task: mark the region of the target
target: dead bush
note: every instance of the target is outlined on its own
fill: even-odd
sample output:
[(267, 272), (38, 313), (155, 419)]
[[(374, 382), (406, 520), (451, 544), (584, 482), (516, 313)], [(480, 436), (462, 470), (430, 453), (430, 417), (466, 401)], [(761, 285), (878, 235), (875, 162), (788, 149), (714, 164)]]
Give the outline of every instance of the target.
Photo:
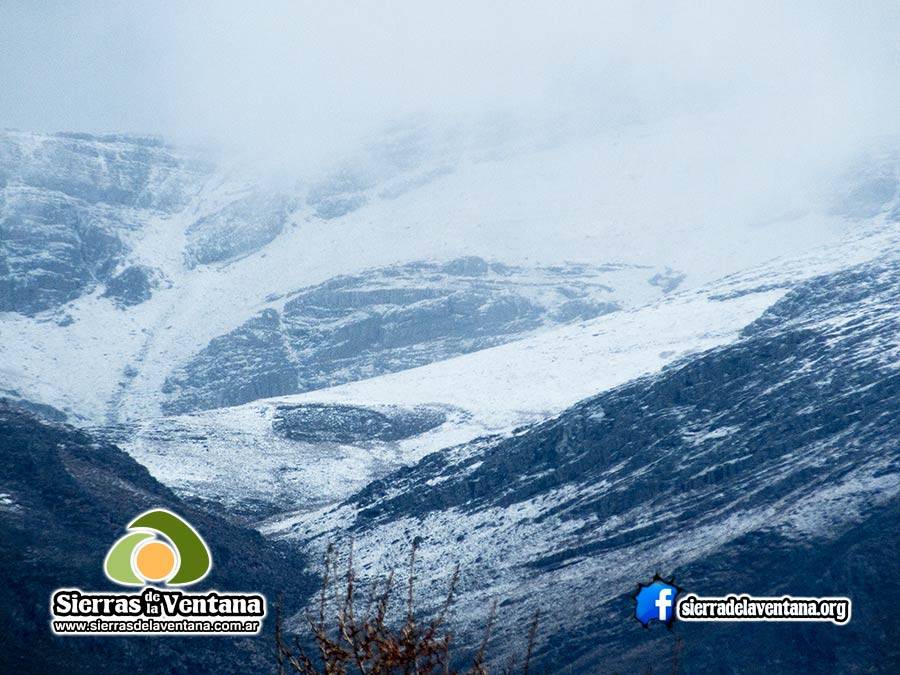
[[(447, 620), (455, 600), (460, 574), (459, 566), (454, 569), (446, 596), (436, 616), (426, 621), (420, 620), (415, 614), (415, 544), (410, 553), (408, 578), (405, 591), (403, 619), (393, 626), (389, 616), (391, 607), (400, 593), (392, 570), (370, 596), (365, 612), (358, 614), (357, 583), (351, 544), (346, 573), (339, 574), (333, 545), (326, 554), (324, 575), (318, 601), (318, 615), (306, 614), (309, 634), (294, 636), (289, 645), (285, 634), (280, 601), (277, 607), (275, 634), (279, 675), (294, 671), (306, 675), (345, 675), (352, 672), (361, 675), (383, 675), (394, 674), (427, 675), (441, 673), (448, 675), (485, 675), (489, 674), (487, 652), (496, 615), (496, 601), (492, 606), (479, 647), (468, 659), (457, 660), (451, 657), (452, 635), (447, 628)], [(527, 642), (521, 666), (512, 661), (498, 671), (506, 673), (520, 672), (528, 674), (537, 632), (538, 618), (536, 613), (527, 630)], [(453, 662), (470, 664), (463, 670), (454, 669)]]

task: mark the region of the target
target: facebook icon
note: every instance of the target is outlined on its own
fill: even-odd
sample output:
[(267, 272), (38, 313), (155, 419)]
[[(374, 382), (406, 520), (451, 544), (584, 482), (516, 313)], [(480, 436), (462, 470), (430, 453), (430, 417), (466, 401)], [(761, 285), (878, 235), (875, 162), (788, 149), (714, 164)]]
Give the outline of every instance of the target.
[(674, 585), (672, 579), (668, 582), (656, 575), (650, 584), (639, 584), (634, 596), (635, 604), (635, 617), (646, 628), (653, 619), (670, 627), (675, 617), (674, 605), (676, 596), (681, 589)]

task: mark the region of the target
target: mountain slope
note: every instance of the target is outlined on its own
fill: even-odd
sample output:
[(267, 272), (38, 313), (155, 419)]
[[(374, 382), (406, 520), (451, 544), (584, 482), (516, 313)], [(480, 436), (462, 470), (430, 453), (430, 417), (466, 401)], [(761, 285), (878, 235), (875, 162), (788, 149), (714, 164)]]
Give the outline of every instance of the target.
[(266, 542), (256, 531), (245, 529), (181, 501), (125, 453), (70, 427), (45, 423), (0, 401), (0, 453), (5, 468), (0, 479), (0, 574), (4, 580), (6, 597), (0, 608), (4, 628), (0, 643), (0, 669), (4, 672), (182, 672), (200, 667), (225, 672), (254, 672), (273, 668), (271, 618), (261, 636), (243, 639), (213, 638), (127, 638), (55, 637), (49, 630), (49, 597), (57, 587), (75, 586), (98, 591), (115, 587), (102, 573), (105, 554), (132, 517), (153, 507), (169, 507), (193, 524), (211, 547), (215, 567), (199, 586), (233, 591), (264, 592), (271, 601), (283, 590), (293, 602), (310, 592), (313, 582), (303, 575), (304, 558)]
[[(123, 512), (152, 501), (173, 505), (222, 542), (215, 552), (229, 583), (252, 581), (268, 591), (282, 585), (299, 601), (309, 590), (276, 550), (253, 534), (208, 514), (222, 507), (229, 519), (267, 519), (260, 529), (316, 558), (326, 538), (352, 536), (367, 577), (386, 559), (405, 559), (409, 542), (421, 536), (426, 597), (435, 598), (455, 560), (465, 563), (459, 626), (465, 641), (495, 595), (514, 620), (545, 606), (539, 665), (581, 672), (599, 668), (634, 669), (665, 657), (669, 644), (636, 630), (624, 593), (659, 570), (700, 591), (857, 593), (864, 610), (845, 642), (809, 626), (784, 633), (805, 649), (773, 648), (761, 657), (768, 667), (813, 668), (813, 654), (833, 668), (861, 669), (892, 636), (871, 619), (897, 599), (873, 589), (877, 565), (897, 569), (875, 542), (896, 542), (897, 442), (898, 152), (877, 152), (815, 195), (735, 158), (721, 128), (702, 116), (610, 128), (566, 140), (551, 133), (472, 144), (419, 128), (394, 130), (359, 154), (300, 180), (265, 180), (247, 166), (211, 166), (202, 155), (146, 139), (10, 132), (0, 137), (0, 391), (20, 400), (3, 414), (1, 442), (11, 468), (0, 482), (4, 567), (20, 593), (9, 616), (11, 670), (22, 669), (21, 644), (35, 644), (47, 654), (46, 669), (70, 659), (69, 644), (37, 635), (48, 588), (73, 575), (103, 583), (90, 551), (103, 551)], [(200, 643), (196, 662), (170, 641), (142, 655), (127, 642), (103, 647), (119, 669), (152, 669), (156, 657), (182, 665), (263, 663), (259, 646)], [(770, 633), (684, 627), (697, 640), (684, 653), (691, 670), (709, 669), (716, 657), (709, 635), (730, 648), (723, 668), (739, 671)], [(32, 420), (22, 409), (100, 426), (97, 437)], [(104, 440), (114, 438), (165, 486)]]
[[(900, 231), (893, 225), (866, 226), (837, 245), (815, 249), (801, 256), (780, 258), (693, 290), (675, 291), (655, 302), (541, 332), (501, 345), (412, 369), (297, 395), (263, 400), (251, 404), (162, 419), (155, 417), (102, 430), (148, 467), (157, 478), (181, 494), (215, 501), (233, 511), (256, 516), (288, 510), (306, 510), (345, 498), (368, 481), (433, 452), (484, 436), (508, 434), (517, 427), (549, 418), (581, 400), (699, 352), (737, 339), (739, 332), (790, 289), (808, 279), (872, 259), (900, 244)], [(352, 428), (359, 418), (410, 416), (420, 416), (424, 424), (407, 437), (365, 439), (332, 433), (343, 424)], [(246, 359), (230, 368), (252, 383), (264, 361)], [(287, 415), (302, 420), (307, 433), (285, 435), (276, 428), (281, 418)], [(440, 424), (429, 422), (435, 414), (442, 418)], [(235, 465), (246, 466), (240, 473), (233, 470)], [(331, 311), (344, 312), (339, 304)]]
[(13, 311), (30, 315), (62, 305), (90, 291), (97, 285), (111, 280), (117, 267), (127, 261), (132, 235), (157, 213), (174, 213), (187, 205), (211, 168), (167, 146), (157, 139), (123, 136), (98, 137), (76, 134), (39, 135), (5, 131), (0, 134), (0, 311)]
[(272, 305), (230, 333), (216, 338), (167, 377), (161, 391), (167, 396), (161, 408), (167, 414), (234, 405), (261, 398), (312, 390), (410, 368), (508, 342), (536, 330), (590, 318), (647, 302), (676, 287), (683, 276), (671, 270), (657, 271), (633, 265), (594, 266), (567, 264), (549, 267), (513, 267), (471, 256), (441, 263), (421, 261), (367, 270), (357, 275), (341, 275), (314, 287), (295, 290), (271, 301)]
[[(507, 434), (518, 426), (548, 418), (585, 397), (662, 367), (682, 356), (734, 340), (741, 328), (757, 317), (784, 292), (774, 289), (713, 301), (707, 293), (686, 293), (640, 308), (623, 310), (426, 366), (337, 387), (188, 415), (149, 419), (106, 431), (160, 480), (182, 494), (215, 501), (236, 512), (260, 515), (281, 511), (312, 508), (344, 498), (373, 479), (429, 453), (485, 435)], [(367, 437), (350, 434), (360, 416), (370, 419), (377, 415), (387, 420), (416, 419), (418, 425), (403, 424), (405, 434), (381, 438), (373, 429)], [(296, 431), (285, 433), (285, 418), (292, 418)], [(246, 468), (235, 473), (236, 464)]]
[[(895, 411), (900, 407), (900, 321), (895, 300), (900, 292), (900, 259), (890, 254), (874, 262), (816, 278), (796, 287), (743, 331), (742, 339), (585, 401), (548, 422), (520, 430), (508, 439), (484, 440), (428, 456), (415, 465), (373, 483), (341, 505), (269, 525), (266, 533), (296, 539), (316, 551), (326, 538), (353, 536), (358, 564), (372, 573), (382, 557), (395, 561), (414, 536), (422, 538), (421, 577), (435, 580), (434, 593), (457, 559), (469, 575), (460, 596), (463, 631), (482, 620), (487, 596), (503, 597), (509, 624), (538, 607), (546, 613), (539, 660), (556, 669), (586, 649), (585, 659), (575, 671), (626, 662), (640, 665), (650, 649), (645, 633), (629, 615), (628, 591), (657, 572), (675, 574), (680, 585), (700, 593), (750, 592), (764, 595), (815, 590), (819, 594), (858, 594), (854, 601), (886, 606), (872, 586), (898, 572), (894, 560), (884, 571), (875, 567), (884, 555), (869, 561), (827, 556), (840, 550), (839, 540), (860, 525), (870, 532), (855, 545), (871, 548), (876, 531), (895, 538), (897, 525), (891, 518), (900, 489), (900, 429)], [(865, 609), (849, 638), (832, 647), (834, 627), (792, 627), (782, 634), (813, 639), (817, 647), (800, 655), (804, 669), (822, 668), (815, 650), (826, 650), (838, 670), (860, 668), (884, 636), (881, 620)], [(736, 649), (732, 661), (711, 647), (708, 636), (718, 634), (732, 641), (765, 638), (766, 630), (710, 629), (684, 626), (685, 635), (700, 643), (694, 652), (685, 652), (686, 669), (705, 669), (718, 659), (726, 671), (741, 671), (739, 660), (753, 651), (761, 666), (775, 667), (788, 653), (788, 645), (761, 649), (758, 641)], [(786, 581), (766, 570), (789, 568), (792, 560), (804, 562)], [(816, 576), (818, 569), (830, 570), (831, 578)], [(797, 589), (784, 584), (796, 578)]]

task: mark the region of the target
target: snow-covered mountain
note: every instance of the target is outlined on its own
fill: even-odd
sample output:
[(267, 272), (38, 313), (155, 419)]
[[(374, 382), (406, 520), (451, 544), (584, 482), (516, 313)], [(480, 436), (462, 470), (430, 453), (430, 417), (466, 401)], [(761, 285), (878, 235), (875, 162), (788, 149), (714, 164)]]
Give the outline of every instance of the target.
[(148, 291), (153, 278), (140, 267), (127, 266), (131, 240), (154, 214), (171, 214), (185, 207), (210, 169), (201, 162), (176, 151), (154, 139), (112, 136), (98, 138), (77, 134), (40, 135), (6, 131), (0, 135), (0, 221), (2, 225), (0, 279), (0, 311), (13, 311), (30, 316), (62, 305), (100, 287), (105, 296), (131, 303)]
[[(891, 526), (898, 493), (897, 362), (900, 220), (900, 153), (886, 141), (809, 188), (759, 177), (757, 165), (731, 161), (724, 128), (703, 116), (623, 125), (569, 137), (541, 127), (510, 135), (409, 123), (391, 128), (352, 154), (286, 179), (257, 166), (140, 137), (2, 132), (0, 146), (0, 393), (40, 417), (68, 420), (120, 446), (185, 503), (243, 522), (314, 560), (328, 539), (354, 539), (363, 583), (420, 538), (427, 600), (438, 594), (454, 561), (464, 562), (459, 639), (468, 641), (494, 596), (503, 598), (510, 626), (539, 606), (546, 608), (538, 645), (541, 666), (575, 672), (639, 666), (669, 650), (666, 638), (638, 636), (623, 595), (655, 572), (670, 572), (693, 591), (834, 594), (858, 592), (853, 570), (870, 580), (874, 569), (842, 557), (851, 527), (867, 533), (853, 543), (865, 547)], [(881, 643), (870, 612), (891, 605), (865, 588), (846, 649), (796, 629), (833, 663), (851, 669)], [(696, 643), (684, 661), (699, 671), (713, 663), (711, 642), (691, 626)], [(718, 632), (737, 664), (764, 638)], [(0, 480), (4, 500), (27, 509), (24, 488)], [(808, 670), (810, 657), (773, 652), (772, 660)], [(746, 560), (738, 590), (727, 577)], [(783, 584), (756, 568), (785, 570)], [(500, 631), (499, 654), (511, 644)]]
[[(501, 345), (403, 371), (297, 395), (278, 397), (200, 413), (150, 418), (105, 429), (157, 477), (180, 493), (217, 502), (236, 512), (259, 516), (286, 510), (304, 510), (344, 498), (373, 479), (434, 452), (482, 437), (509, 434), (516, 428), (555, 416), (578, 401), (702, 352), (735, 341), (742, 330), (793, 287), (809, 279), (877, 258), (900, 245), (900, 230), (888, 223), (863, 227), (840, 243), (816, 249), (802, 256), (782, 258), (692, 290), (671, 293), (645, 305), (535, 333)], [(257, 360), (255, 369), (237, 370), (249, 382), (254, 375), (269, 372)], [(385, 436), (376, 430), (397, 427)]]
[[(296, 396), (281, 397), (197, 414), (149, 419), (114, 429), (121, 443), (162, 481), (184, 493), (222, 502), (237, 510), (266, 505), (268, 510), (300, 508), (335, 500), (397, 466), (417, 460), (425, 454), (482, 436), (507, 433), (519, 426), (547, 418), (587, 396), (655, 370), (672, 361), (734, 339), (740, 330), (783, 294), (783, 290), (769, 289), (719, 300), (710, 298), (710, 292), (684, 294), (639, 308), (624, 310), (422, 367)], [(349, 433), (357, 416), (379, 414), (387, 421), (411, 416), (421, 422), (385, 439), (371, 433), (358, 437)], [(329, 414), (301, 415), (297, 432), (289, 433), (290, 419), (305, 410)], [(247, 461), (247, 469), (235, 474), (233, 466)], [(334, 429), (345, 429), (346, 435), (334, 435)]]
[(675, 289), (683, 276), (668, 269), (662, 272), (631, 265), (592, 266), (567, 264), (533, 268), (514, 267), (472, 256), (442, 263), (416, 262), (373, 269), (358, 274), (335, 277), (319, 285), (268, 299), (272, 305), (226, 335), (218, 337), (169, 376), (163, 386), (163, 411), (170, 413), (232, 405), (270, 396), (312, 390), (410, 368), (493, 346), (537, 330), (613, 312), (625, 305), (635, 306)]
[[(400, 265), (401, 284), (436, 289), (435, 279), (415, 279), (414, 260), (439, 265), (470, 255), (517, 270), (491, 293), (520, 295), (531, 269), (565, 294), (572, 288), (566, 262), (576, 261), (594, 282), (614, 288), (611, 296), (589, 300), (628, 308), (652, 300), (682, 275), (681, 288), (690, 288), (772, 258), (840, 238), (860, 219), (894, 208), (885, 181), (896, 169), (895, 153), (878, 157), (880, 171), (856, 170), (840, 177), (827, 198), (797, 189), (781, 202), (739, 165), (723, 171), (716, 136), (726, 132), (712, 119), (676, 119), (569, 135), (544, 127), (501, 133), (488, 126), (466, 131), (423, 123), (398, 125), (327, 167), (299, 171), (299, 180), (272, 179), (270, 171), (198, 150), (172, 148), (155, 139), (3, 132), (0, 137), (0, 331), (0, 386), (10, 395), (54, 405), (78, 420), (133, 420), (193, 408), (227, 404), (354, 379), (365, 374), (362, 362), (346, 368), (332, 356), (320, 374), (315, 364), (276, 366), (270, 382), (238, 393), (226, 382), (209, 392), (190, 373), (231, 367), (242, 358), (229, 347), (220, 363), (206, 358), (232, 337), (255, 332), (244, 325), (284, 313), (291, 294), (307, 294), (349, 274), (362, 285)], [(430, 358), (426, 347), (405, 361), (382, 349), (376, 374), (445, 357), (477, 347), (473, 341), (450, 348), (444, 344)], [(639, 279), (605, 280), (596, 271), (610, 264), (646, 270)], [(567, 318), (561, 297), (532, 311), (558, 322)], [(309, 323), (296, 303), (286, 309), (287, 323)], [(522, 334), (509, 326), (499, 329), (495, 342)], [(295, 328), (287, 352), (306, 349)], [(464, 303), (480, 309), (484, 288)], [(446, 295), (461, 291), (451, 283)]]

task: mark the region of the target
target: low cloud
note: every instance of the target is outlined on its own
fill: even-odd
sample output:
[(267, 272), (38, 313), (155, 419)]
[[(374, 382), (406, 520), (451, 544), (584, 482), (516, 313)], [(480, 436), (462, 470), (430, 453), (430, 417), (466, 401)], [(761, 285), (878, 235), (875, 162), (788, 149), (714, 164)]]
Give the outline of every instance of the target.
[(442, 120), (479, 120), (499, 115), (550, 124), (559, 119), (578, 131), (675, 116), (721, 112), (722, 123), (733, 125), (736, 152), (805, 161), (845, 151), (873, 135), (896, 133), (900, 66), (900, 7), (894, 3), (709, 3), (539, 3), (223, 2), (202, 3), (83, 3), (79, 5), (7, 2), (0, 9), (0, 88), (0, 125), (27, 128), (161, 133), (180, 142), (210, 143), (304, 165), (335, 154), (391, 120), (424, 116)]

